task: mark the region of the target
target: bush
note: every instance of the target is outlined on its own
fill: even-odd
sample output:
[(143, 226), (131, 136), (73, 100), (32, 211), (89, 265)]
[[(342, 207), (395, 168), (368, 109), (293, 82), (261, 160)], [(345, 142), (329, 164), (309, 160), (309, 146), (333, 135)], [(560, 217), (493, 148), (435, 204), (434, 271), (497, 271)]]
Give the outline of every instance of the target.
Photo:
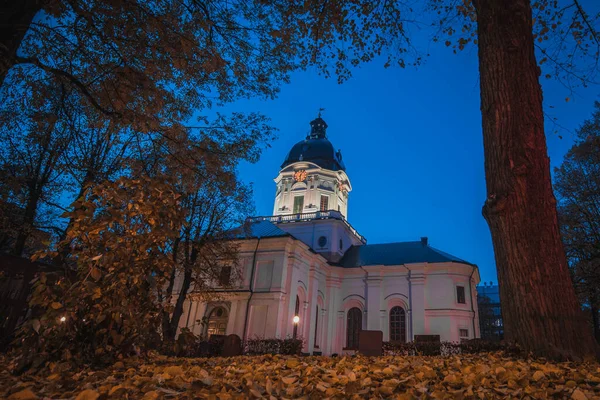
[(476, 354), (490, 352), (503, 351), (513, 355), (517, 355), (521, 353), (520, 349), (516, 345), (500, 342), (495, 342), (478, 339), (472, 339), (460, 343), (454, 342), (411, 342), (405, 343), (383, 342), (383, 355), (416, 356), (434, 356), (439, 355), (446, 356), (459, 354), (463, 353), (468, 354)]
[(244, 353), (250, 355), (276, 354), (287, 355), (298, 355), (302, 353), (303, 341), (301, 338), (271, 339), (258, 338), (248, 339), (244, 344)]

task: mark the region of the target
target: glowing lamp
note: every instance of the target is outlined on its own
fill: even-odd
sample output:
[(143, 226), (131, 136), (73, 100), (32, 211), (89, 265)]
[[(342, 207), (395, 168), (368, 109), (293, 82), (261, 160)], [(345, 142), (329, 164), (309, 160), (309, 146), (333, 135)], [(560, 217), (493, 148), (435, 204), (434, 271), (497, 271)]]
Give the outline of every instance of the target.
[(63, 315), (60, 319), (61, 322), (65, 322), (66, 321), (66, 317), (64, 316)]
[(297, 315), (293, 317), (293, 322), (294, 324), (298, 324), (300, 319), (298, 315)]

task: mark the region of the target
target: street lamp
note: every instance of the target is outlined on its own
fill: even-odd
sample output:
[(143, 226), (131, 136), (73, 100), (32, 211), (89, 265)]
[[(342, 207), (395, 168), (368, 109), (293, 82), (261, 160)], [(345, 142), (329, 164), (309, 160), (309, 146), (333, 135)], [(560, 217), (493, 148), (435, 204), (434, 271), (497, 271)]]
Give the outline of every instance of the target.
[(294, 327), (293, 332), (293, 339), (296, 339), (297, 337), (297, 332), (298, 324), (300, 320), (300, 319), (298, 315), (295, 315), (293, 318)]

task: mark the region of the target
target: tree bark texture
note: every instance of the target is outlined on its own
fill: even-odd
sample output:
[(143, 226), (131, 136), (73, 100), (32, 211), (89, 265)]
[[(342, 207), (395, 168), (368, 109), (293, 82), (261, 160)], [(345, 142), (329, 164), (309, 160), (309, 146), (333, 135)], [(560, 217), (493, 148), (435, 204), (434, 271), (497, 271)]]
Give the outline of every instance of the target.
[(506, 339), (517, 343), (535, 354), (558, 359), (579, 359), (589, 356), (597, 356), (598, 352), (590, 327), (581, 310), (570, 278), (565, 254), (558, 227), (556, 203), (551, 184), (551, 178), (545, 138), (541, 87), (538, 79), (540, 71), (535, 59), (532, 26), (532, 13), (529, 0), (473, 0), (477, 15), (481, 101), (487, 193), (483, 214), (489, 225), (494, 245)]
[(14, 64), (16, 55), (22, 41), (33, 19), (37, 13), (42, 7), (42, 0), (9, 0), (0, 2), (0, 86), (2, 85), (8, 71)]

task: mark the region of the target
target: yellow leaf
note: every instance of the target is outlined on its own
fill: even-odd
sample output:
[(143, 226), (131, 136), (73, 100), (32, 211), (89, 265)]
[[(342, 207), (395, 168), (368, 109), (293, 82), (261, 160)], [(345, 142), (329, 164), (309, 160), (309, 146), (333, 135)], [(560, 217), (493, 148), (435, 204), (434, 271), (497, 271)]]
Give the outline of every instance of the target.
[(88, 389), (79, 393), (75, 399), (76, 400), (95, 400), (100, 396), (98, 392), (94, 390)]
[(537, 382), (545, 377), (545, 374), (541, 371), (537, 370), (533, 375), (533, 380)]
[(145, 400), (157, 400), (160, 396), (158, 392), (156, 391), (150, 391), (145, 393), (142, 399)]
[(38, 399), (38, 397), (29, 389), (24, 389), (24, 390), (14, 393), (8, 397), (8, 400), (31, 400)]
[(90, 274), (93, 279), (97, 281), (101, 278), (101, 274), (100, 270), (96, 268), (92, 268)]
[(180, 366), (170, 366), (166, 368), (165, 368), (164, 372), (174, 377), (177, 376), (183, 375), (184, 371), (183, 370)]
[(281, 379), (284, 384), (289, 385), (293, 384), (297, 379), (296, 377), (282, 377)]
[(51, 308), (57, 310), (62, 308), (64, 306), (61, 303), (57, 302), (52, 302), (51, 304)]

